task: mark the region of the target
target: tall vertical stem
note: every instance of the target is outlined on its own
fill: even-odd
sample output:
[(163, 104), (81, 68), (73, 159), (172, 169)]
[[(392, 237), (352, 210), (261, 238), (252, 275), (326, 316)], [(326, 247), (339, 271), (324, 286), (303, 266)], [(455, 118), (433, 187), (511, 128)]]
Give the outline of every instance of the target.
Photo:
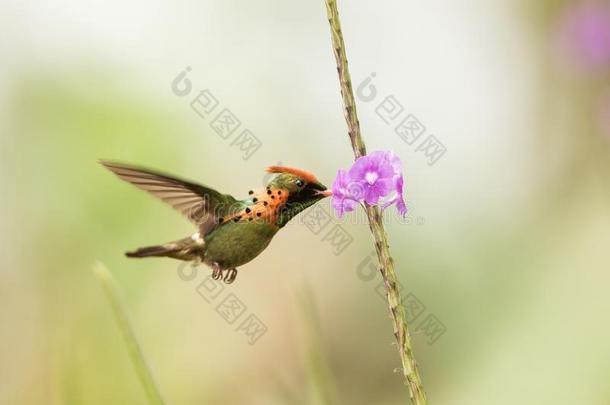
[[(380, 209), (376, 207), (365, 205), (370, 229), (373, 236), (381, 274), (384, 280), (385, 290), (402, 367), (404, 381), (409, 390), (410, 396), (413, 404), (420, 405), (427, 403), (421, 379), (413, 352), (405, 313), (394, 267), (394, 263), (390, 253), (387, 235), (384, 228)], [(348, 65), (336, 0), (325, 0), (328, 18), (330, 25), (333, 49), (336, 60), (344, 109), (344, 113), (348, 128), (348, 132), (353, 151), (356, 159), (366, 154), (366, 148), (362, 139)]]

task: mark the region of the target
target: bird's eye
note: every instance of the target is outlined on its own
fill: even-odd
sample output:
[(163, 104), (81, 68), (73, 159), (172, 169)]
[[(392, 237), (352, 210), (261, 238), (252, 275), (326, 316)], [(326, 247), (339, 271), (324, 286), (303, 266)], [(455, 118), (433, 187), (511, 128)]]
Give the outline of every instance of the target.
[(303, 187), (304, 183), (304, 181), (300, 179), (297, 179), (295, 182), (295, 184), (299, 187)]

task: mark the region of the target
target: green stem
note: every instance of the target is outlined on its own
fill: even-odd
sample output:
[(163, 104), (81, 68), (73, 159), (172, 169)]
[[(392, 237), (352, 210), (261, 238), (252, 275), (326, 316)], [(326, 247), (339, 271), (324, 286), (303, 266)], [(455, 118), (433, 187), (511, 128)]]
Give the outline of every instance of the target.
[(112, 307), (115, 319), (123, 336), (130, 358), (148, 398), (150, 404), (158, 405), (162, 405), (163, 401), (155, 383), (130, 323), (125, 309), (120, 298), (119, 290), (111, 274), (103, 264), (99, 262), (94, 267), (94, 271), (102, 286)]
[[(394, 263), (390, 253), (387, 235), (382, 220), (381, 210), (377, 207), (365, 205), (366, 211), (371, 232), (373, 236), (381, 274), (383, 278), (390, 314), (393, 322), (394, 334), (397, 341), (399, 354), (401, 361), (404, 381), (409, 390), (412, 403), (418, 405), (426, 404), (427, 402), (421, 379), (413, 352), (405, 313), (394, 267)], [(356, 159), (366, 154), (366, 147), (362, 139), (348, 65), (336, 0), (325, 0), (333, 47), (339, 77), (344, 109), (344, 113), (348, 128), (348, 132), (354, 154)]]

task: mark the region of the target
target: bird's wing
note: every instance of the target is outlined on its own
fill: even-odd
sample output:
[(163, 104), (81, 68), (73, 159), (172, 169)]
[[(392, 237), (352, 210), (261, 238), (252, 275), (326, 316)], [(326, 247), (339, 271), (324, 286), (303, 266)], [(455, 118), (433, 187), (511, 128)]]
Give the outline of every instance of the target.
[(104, 166), (123, 180), (128, 182), (160, 199), (179, 211), (191, 221), (199, 226), (201, 234), (206, 234), (218, 224), (220, 218), (233, 210), (240, 208), (237, 200), (230, 195), (221, 193), (211, 188), (146, 169), (140, 168), (125, 164), (106, 161), (100, 161)]

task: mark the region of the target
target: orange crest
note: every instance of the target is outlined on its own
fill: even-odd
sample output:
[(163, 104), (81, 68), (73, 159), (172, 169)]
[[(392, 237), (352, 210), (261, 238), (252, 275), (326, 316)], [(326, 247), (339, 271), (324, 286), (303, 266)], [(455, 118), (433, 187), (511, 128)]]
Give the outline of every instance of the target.
[(310, 172), (300, 169), (291, 167), (281, 166), (271, 166), (267, 168), (267, 172), (272, 173), (287, 173), (295, 175), (301, 178), (309, 183), (319, 183), (317, 177)]

